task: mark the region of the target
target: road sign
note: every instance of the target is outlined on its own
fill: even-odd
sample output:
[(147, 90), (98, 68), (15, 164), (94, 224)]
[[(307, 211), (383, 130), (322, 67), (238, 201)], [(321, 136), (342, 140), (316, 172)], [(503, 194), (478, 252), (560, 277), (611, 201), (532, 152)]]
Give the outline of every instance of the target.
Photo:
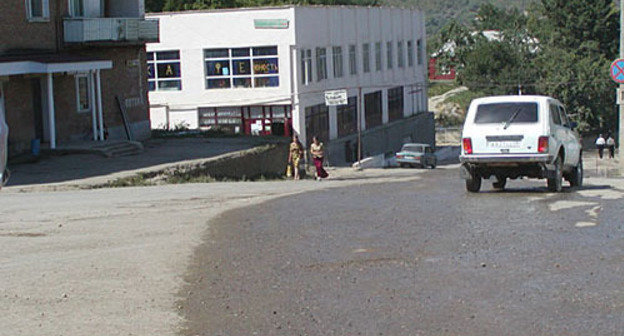
[(624, 59), (616, 59), (611, 65), (610, 74), (613, 80), (616, 82), (620, 84), (624, 84)]
[(325, 102), (327, 106), (331, 106), (344, 105), (348, 104), (348, 98), (347, 91), (344, 89), (340, 90), (337, 90), (325, 91)]
[(620, 105), (624, 105), (624, 90), (617, 88), (616, 91), (616, 104)]

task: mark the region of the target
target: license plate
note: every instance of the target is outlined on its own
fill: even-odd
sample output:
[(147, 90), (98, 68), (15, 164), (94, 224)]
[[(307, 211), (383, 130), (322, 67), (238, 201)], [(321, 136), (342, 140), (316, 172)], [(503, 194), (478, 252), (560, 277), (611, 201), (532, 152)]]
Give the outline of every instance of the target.
[(490, 141), (492, 142), (487, 142), (487, 147), (494, 148), (519, 148), (520, 146), (520, 142), (512, 141)]

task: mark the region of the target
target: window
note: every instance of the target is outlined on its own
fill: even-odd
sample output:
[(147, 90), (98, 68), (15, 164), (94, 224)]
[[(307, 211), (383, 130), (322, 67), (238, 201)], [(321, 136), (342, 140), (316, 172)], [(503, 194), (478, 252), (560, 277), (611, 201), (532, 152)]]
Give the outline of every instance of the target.
[(366, 43), (362, 45), (362, 56), (363, 68), (363, 72), (366, 73), (370, 72), (370, 43)]
[(365, 118), (366, 130), (382, 124), (382, 98), (381, 91), (378, 91), (364, 95), (365, 111)]
[(343, 76), (343, 63), (342, 48), (339, 46), (335, 46), (332, 48), (333, 64), (333, 70), (334, 78), (339, 78)]
[(49, 0), (26, 0), (27, 18), (32, 21), (47, 21), (49, 18)]
[(404, 62), (405, 62), (404, 58), (403, 41), (399, 41), (398, 43), (397, 41), (397, 63), (399, 68), (403, 68), (404, 66)]
[(312, 62), (311, 49), (303, 49), (305, 50), (301, 50), (301, 71), (302, 75), (301, 79), (303, 85), (307, 85), (311, 83), (313, 81), (312, 78)]
[(178, 91), (182, 89), (181, 80), (180, 53), (178, 50), (173, 51), (147, 52), (148, 74), (148, 81), (149, 91)]
[(349, 97), (347, 105), (341, 105), (337, 107), (337, 117), (338, 137), (341, 137), (356, 133), (357, 131), (357, 97)]
[(317, 80), (320, 81), (326, 79), (327, 79), (327, 68), (326, 49), (324, 48), (316, 48), (316, 58), (317, 76)]
[(259, 47), (227, 48), (204, 49), (205, 75), (205, 89), (249, 88), (256, 87), (275, 87), (279, 86), (279, 62), (277, 57), (278, 53), (276, 46), (263, 46)]
[(329, 124), (328, 107), (324, 104), (320, 104), (305, 108), (306, 124), (306, 136), (309, 142), (314, 135), (318, 136), (320, 140), (325, 142), (329, 140)]
[(558, 108), (557, 107), (556, 105), (550, 105), (550, 112), (551, 118), (554, 124), (559, 125), (563, 124), (562, 123)]
[(377, 71), (381, 71), (382, 67), (382, 46), (381, 42), (376, 42), (375, 45), (375, 70)]
[(357, 73), (357, 55), (356, 46), (354, 45), (350, 45), (349, 48), (349, 62), (350, 74), (352, 75), (356, 75)]
[(423, 63), (423, 58), (422, 43), (421, 39), (418, 39), (417, 42), (417, 61), (419, 65), (422, 65)]
[(414, 63), (414, 57), (413, 42), (411, 41), (407, 41), (407, 55), (408, 67), (413, 67)]
[(561, 121), (562, 125), (566, 127), (570, 127), (570, 123), (566, 114), (565, 109), (561, 106), (559, 106), (560, 116)]
[(77, 110), (79, 113), (88, 112), (91, 110), (90, 102), (91, 88), (88, 74), (80, 74), (75, 76), (76, 82), (76, 94)]
[(501, 123), (507, 123), (511, 118), (514, 123), (534, 123), (538, 121), (538, 107), (537, 103), (493, 103), (491, 104), (483, 104), (478, 106), (474, 121), (476, 124)]
[(84, 15), (84, 0), (69, 0), (69, 6), (70, 16), (73, 17), (83, 17)]
[(388, 69), (392, 69), (393, 67), (393, 46), (392, 42), (388, 42), (386, 43), (387, 49), (387, 67)]
[(404, 110), (403, 108), (404, 100), (404, 91), (402, 86), (392, 88), (388, 90), (388, 113), (389, 121), (397, 120), (402, 118)]

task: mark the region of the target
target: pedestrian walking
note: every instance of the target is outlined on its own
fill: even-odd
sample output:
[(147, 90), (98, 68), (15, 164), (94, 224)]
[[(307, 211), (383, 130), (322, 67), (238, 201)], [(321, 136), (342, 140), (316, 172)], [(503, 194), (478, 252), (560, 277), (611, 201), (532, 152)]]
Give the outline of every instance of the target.
[(606, 140), (604, 138), (602, 134), (599, 134), (598, 138), (596, 139), (595, 144), (598, 150), (598, 154), (600, 159), (604, 158), (603, 157), (604, 149), (606, 144)]
[(609, 135), (606, 141), (606, 147), (608, 148), (609, 154), (609, 158), (612, 159), (614, 158), (615, 148), (615, 142), (614, 138), (610, 135)]
[[(289, 146), (288, 166), (290, 170), (291, 166), (295, 181), (300, 179), (299, 170), (300, 159), (303, 157), (303, 147), (299, 140), (298, 136), (295, 134), (293, 137), (292, 141)], [(288, 176), (288, 171), (287, 174)]]
[(313, 136), (312, 143), (310, 147), (310, 151), (313, 159), (316, 170), (316, 176), (317, 180), (321, 180), (323, 178), (327, 178), (328, 174), (323, 167), (324, 155), (324, 146), (317, 136)]

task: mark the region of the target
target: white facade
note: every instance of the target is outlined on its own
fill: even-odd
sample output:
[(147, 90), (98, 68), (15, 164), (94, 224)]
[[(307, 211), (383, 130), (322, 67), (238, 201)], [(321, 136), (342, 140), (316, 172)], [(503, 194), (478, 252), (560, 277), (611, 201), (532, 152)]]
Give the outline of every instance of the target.
[[(427, 110), (426, 87), (425, 30), (423, 13), (416, 10), (378, 7), (288, 7), (168, 13), (149, 16), (160, 19), (160, 42), (147, 44), (147, 50), (154, 58), (151, 62), (150, 96), (152, 128), (173, 127), (181, 121), (191, 128), (211, 126), (202, 121), (202, 115), (227, 115), (227, 111), (245, 107), (249, 118), (254, 119), (261, 106), (278, 106), (279, 114), (272, 109), (273, 116), (282, 117), (282, 106), (287, 106), (286, 118), (305, 144), (311, 135), (306, 132), (319, 131), (330, 141), (353, 133), (353, 127), (347, 129), (341, 125), (341, 120), (346, 120), (337, 107), (324, 108), (324, 91), (334, 89), (347, 89), (349, 96), (355, 99), (360, 91), (361, 130), (381, 126), (397, 120), (397, 112), (404, 118)], [(269, 55), (256, 59), (254, 47), (277, 47), (277, 56), (266, 50), (261, 52)], [(173, 62), (179, 66), (179, 71), (170, 68), (167, 76), (165, 66)], [(394, 109), (389, 108), (389, 91), (393, 89), (394, 104)], [(364, 107), (367, 100), (377, 107), (379, 98), (381, 114), (376, 108)], [(222, 78), (226, 78), (229, 88), (208, 88), (226, 83)], [(175, 55), (158, 52), (179, 51), (179, 59), (175, 59)], [(249, 56), (234, 56), (246, 52), (242, 48), (249, 48)], [(249, 131), (249, 126), (241, 125), (238, 131)], [(233, 88), (235, 84), (253, 86)], [(338, 65), (341, 54), (342, 66)], [(400, 102), (402, 109), (395, 108)]]

